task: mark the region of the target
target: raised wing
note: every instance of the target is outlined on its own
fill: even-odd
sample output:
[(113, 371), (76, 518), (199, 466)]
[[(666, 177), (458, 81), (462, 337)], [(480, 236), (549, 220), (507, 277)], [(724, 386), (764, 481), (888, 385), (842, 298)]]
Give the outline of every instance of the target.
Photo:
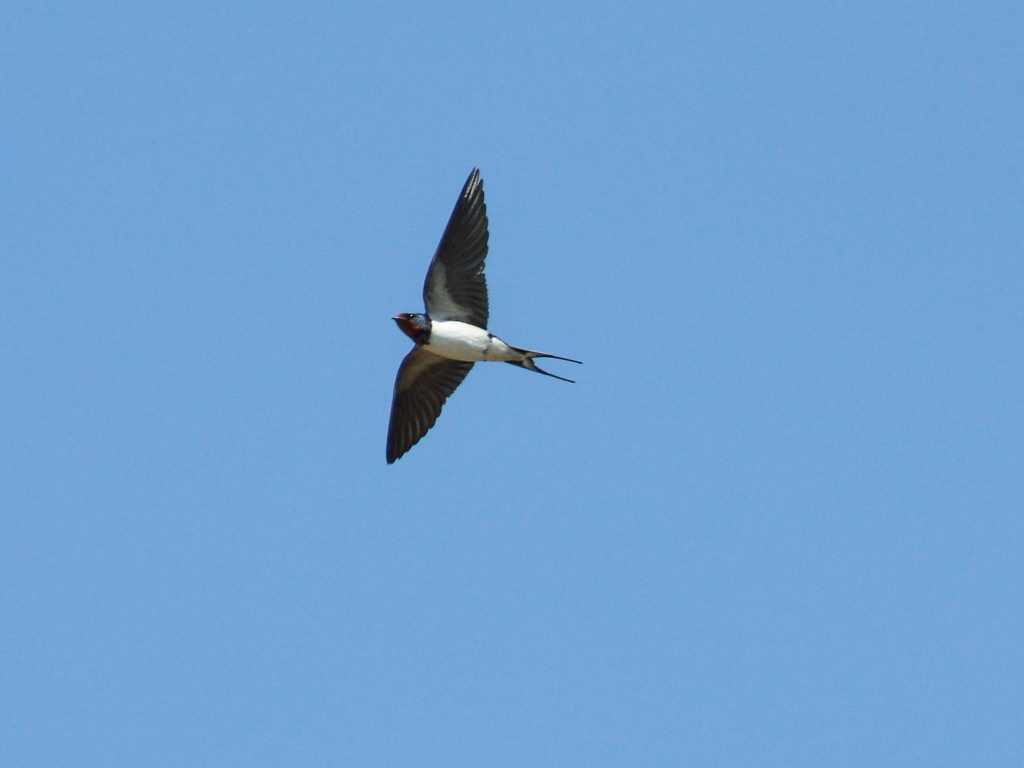
[(387, 442), (387, 463), (392, 464), (419, 441), (435, 423), (446, 400), (462, 382), (473, 366), (472, 362), (455, 361), (434, 354), (416, 346), (404, 359), (399, 369), (395, 385)]
[(474, 169), (466, 181), (432, 261), (426, 277), (423, 293), (427, 314), (434, 320), (458, 320), (486, 329), (488, 320), (488, 299), (484, 265), (488, 250), (488, 222), (482, 182), (478, 169)]

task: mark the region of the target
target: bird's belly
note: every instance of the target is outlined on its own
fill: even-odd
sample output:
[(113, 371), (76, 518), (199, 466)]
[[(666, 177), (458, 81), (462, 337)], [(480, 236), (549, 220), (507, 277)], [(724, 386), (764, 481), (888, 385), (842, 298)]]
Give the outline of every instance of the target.
[(491, 336), (486, 330), (458, 321), (432, 321), (429, 342), (423, 348), (433, 353), (449, 359), (471, 362), (485, 361), (491, 342)]

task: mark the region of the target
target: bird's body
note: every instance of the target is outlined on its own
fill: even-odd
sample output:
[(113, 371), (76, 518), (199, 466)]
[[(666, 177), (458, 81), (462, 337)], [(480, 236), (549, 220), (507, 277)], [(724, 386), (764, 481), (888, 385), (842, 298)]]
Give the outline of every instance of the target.
[[(486, 330), (470, 324), (455, 320), (443, 321), (431, 320), (425, 343), (421, 344), (421, 348), (447, 359), (469, 362), (497, 361), (506, 362), (521, 362), (524, 358), (523, 354)], [(403, 326), (403, 322), (399, 320), (399, 326), (416, 341), (416, 336), (408, 333)]]
[(488, 225), (479, 170), (474, 169), (464, 187), (428, 271), (423, 291), (426, 313), (405, 313), (393, 317), (401, 330), (417, 344), (403, 361), (396, 380), (387, 442), (387, 461), (393, 463), (419, 441), (434, 424), (447, 398), (459, 385), (476, 362), (505, 362), (566, 381), (571, 381), (539, 369), (532, 360), (539, 357), (578, 361), (511, 346), (486, 330), (489, 312), (484, 263), (488, 248)]
[(513, 351), (507, 344), (485, 330), (469, 324), (458, 321), (440, 321), (432, 324), (431, 335), (424, 349), (450, 359), (472, 362), (513, 360), (509, 355)]

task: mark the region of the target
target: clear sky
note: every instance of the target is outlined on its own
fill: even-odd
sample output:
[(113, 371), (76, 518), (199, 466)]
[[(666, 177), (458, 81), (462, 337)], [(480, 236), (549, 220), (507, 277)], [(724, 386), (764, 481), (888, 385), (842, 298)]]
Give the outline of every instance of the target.
[[(258, 766), (480, 768), (667, 766), (1007, 766), (1024, 764), (1024, 46), (1024, 12), (1019, 2), (716, 2), (328, 3), (4, 2), (0, 14), (0, 758), (3, 768)], [(491, 330), (514, 344), (583, 360), (549, 365), (575, 386), (499, 364), (477, 365), (426, 439), (392, 467), (384, 459), (393, 375), (410, 345), (389, 316), (421, 309), (422, 278), (464, 179), (481, 167), (490, 215)]]

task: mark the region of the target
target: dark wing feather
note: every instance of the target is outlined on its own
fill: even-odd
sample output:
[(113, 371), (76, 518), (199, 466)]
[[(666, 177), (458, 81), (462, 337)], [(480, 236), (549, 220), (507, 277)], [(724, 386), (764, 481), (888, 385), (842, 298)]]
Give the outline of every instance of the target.
[(435, 423), (446, 400), (462, 382), (473, 366), (472, 362), (455, 361), (434, 354), (416, 346), (403, 360), (396, 379), (387, 442), (387, 462), (391, 464), (403, 455), (423, 437)]
[(458, 320), (486, 329), (488, 320), (488, 299), (484, 265), (488, 250), (488, 222), (482, 182), (478, 169), (474, 169), (467, 180), (455, 206), (428, 271), (423, 291), (427, 314), (434, 320)]

